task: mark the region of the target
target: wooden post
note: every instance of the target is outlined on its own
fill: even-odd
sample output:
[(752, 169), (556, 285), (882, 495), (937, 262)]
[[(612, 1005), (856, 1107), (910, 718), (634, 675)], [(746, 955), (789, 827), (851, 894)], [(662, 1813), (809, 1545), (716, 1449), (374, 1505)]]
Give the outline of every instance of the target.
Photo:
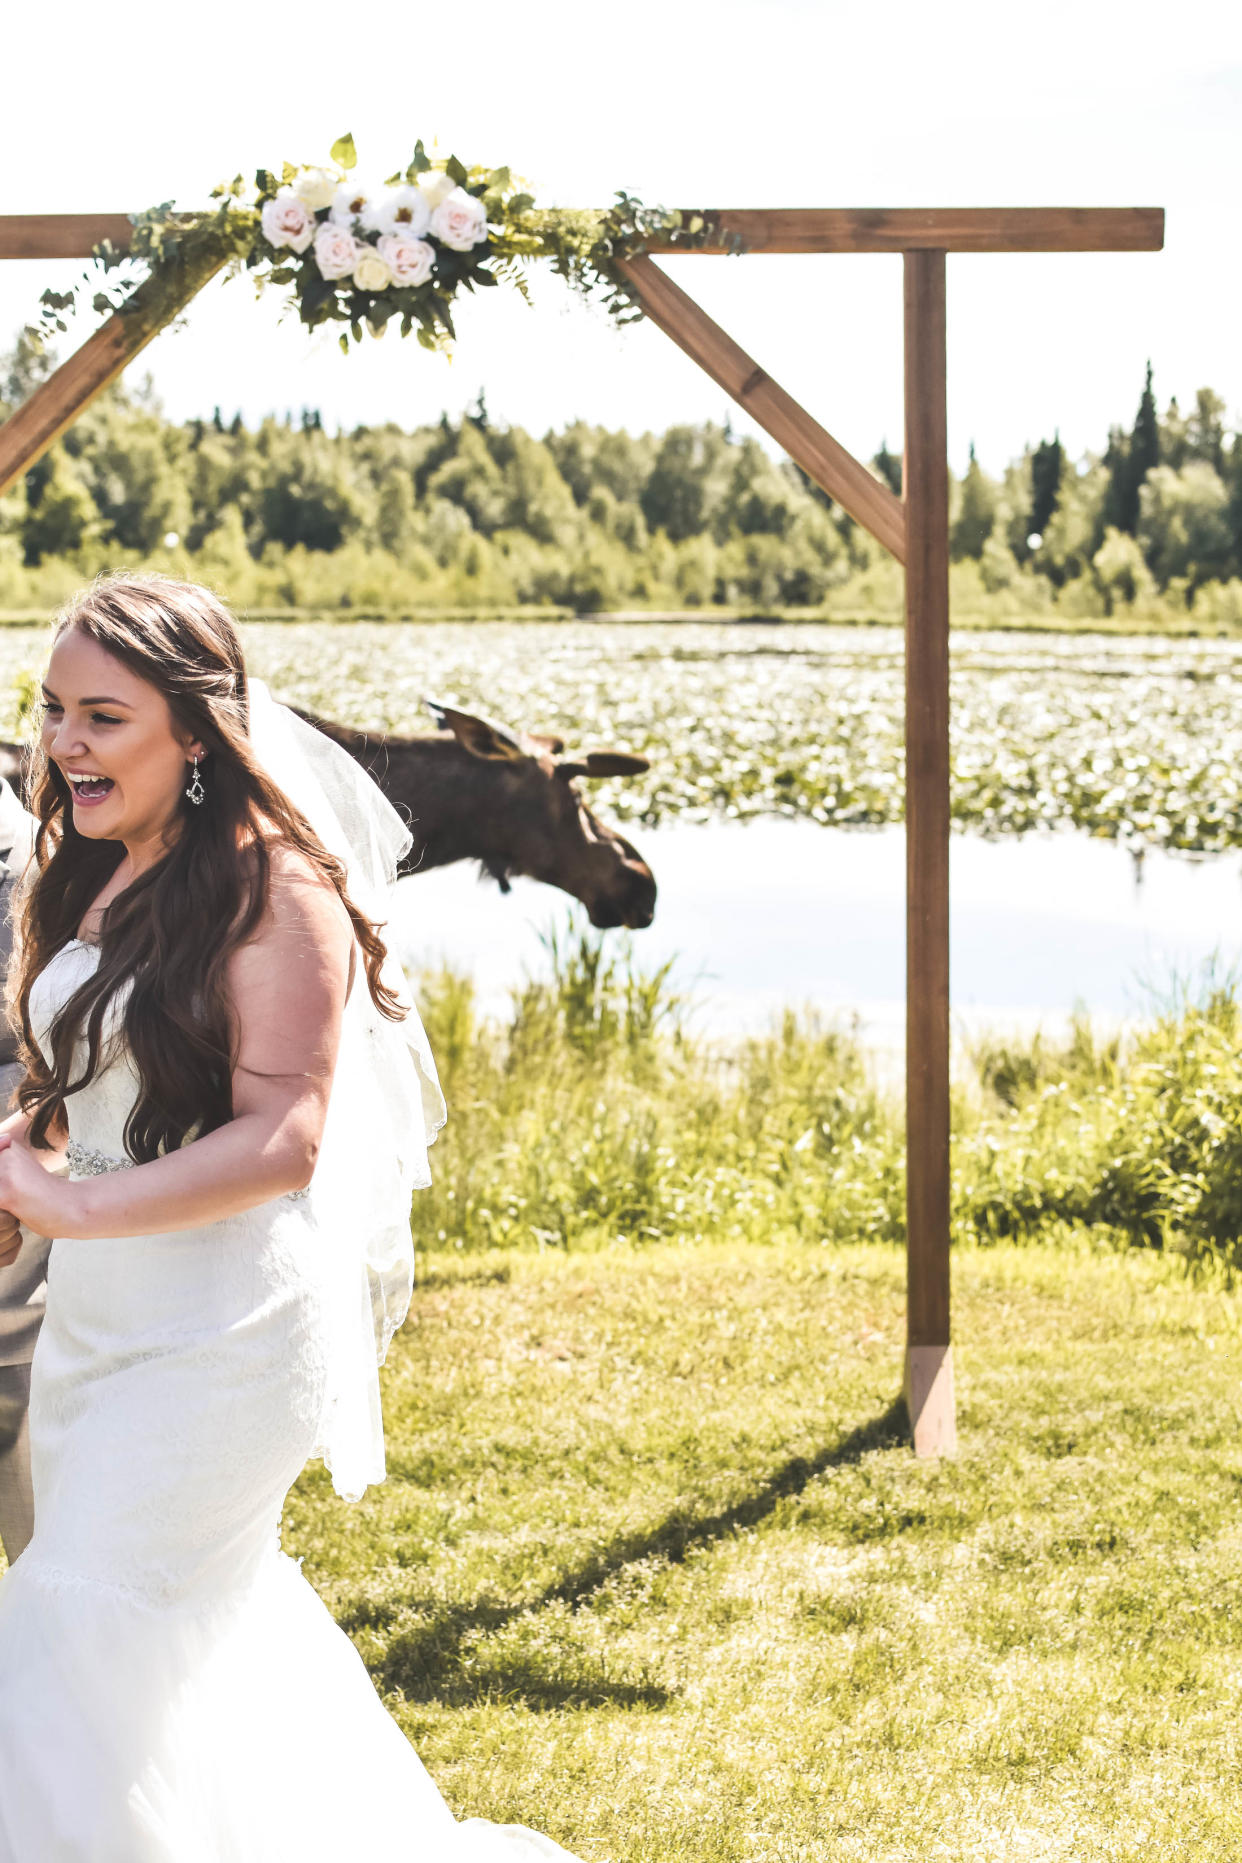
[(917, 249), (904, 256), (906, 603), (907, 1087), (907, 1328), (906, 1393), (916, 1453), (924, 1457), (954, 1452), (956, 1439), (950, 1324), (949, 1195), (949, 630), (945, 252)]

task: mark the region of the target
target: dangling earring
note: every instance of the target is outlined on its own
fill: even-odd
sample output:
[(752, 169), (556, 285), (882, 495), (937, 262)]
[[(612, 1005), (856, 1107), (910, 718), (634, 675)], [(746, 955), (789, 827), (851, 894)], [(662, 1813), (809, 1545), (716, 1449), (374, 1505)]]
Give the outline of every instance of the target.
[(193, 759), (193, 772), (192, 783), (184, 791), (194, 805), (201, 805), (205, 798), (206, 793), (198, 769), (199, 758), (196, 754)]

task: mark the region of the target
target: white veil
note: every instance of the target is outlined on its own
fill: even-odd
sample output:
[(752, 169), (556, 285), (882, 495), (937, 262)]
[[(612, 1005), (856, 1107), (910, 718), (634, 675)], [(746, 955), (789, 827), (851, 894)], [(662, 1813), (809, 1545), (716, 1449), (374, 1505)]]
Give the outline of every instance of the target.
[[(359, 951), (343, 1024), (323, 1138), (309, 1193), (314, 1220), (326, 1236), (327, 1393), (317, 1446), (339, 1495), (353, 1501), (386, 1473), (378, 1372), (391, 1338), (406, 1316), (413, 1283), (412, 1192), (431, 1183), (426, 1151), (445, 1121), (445, 1105), (427, 1039), (400, 967), (390, 955), (381, 977), (408, 1008), (403, 1023), (382, 1017), (370, 995)], [(347, 752), (272, 697), (264, 681), (248, 679), (250, 743), (259, 762), (345, 868), (350, 898), (369, 919), (381, 925), (389, 918), (398, 863), (413, 842), (410, 831), (373, 781)]]

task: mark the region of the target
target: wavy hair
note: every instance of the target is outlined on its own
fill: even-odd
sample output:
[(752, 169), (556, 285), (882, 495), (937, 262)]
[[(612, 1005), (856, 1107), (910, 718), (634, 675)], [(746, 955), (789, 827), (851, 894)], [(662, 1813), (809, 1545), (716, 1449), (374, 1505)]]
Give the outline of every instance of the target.
[[(23, 890), (10, 996), (20, 1032), (25, 1073), (17, 1103), (29, 1115), (31, 1144), (46, 1148), (50, 1128), (62, 1125), (66, 1099), (87, 1087), (111, 1052), (113, 1034), (127, 1046), (141, 1085), (123, 1134), (128, 1157), (144, 1163), (228, 1122), (233, 1116), (231, 1080), (240, 1038), (225, 986), (230, 957), (257, 930), (268, 904), (273, 845), (292, 848), (334, 889), (350, 915), (375, 1008), (395, 1022), (405, 1014), (397, 996), (379, 978), (387, 952), (378, 929), (349, 899), (344, 868), (254, 757), (249, 737), (245, 662), (236, 623), (209, 589), (161, 576), (120, 573), (99, 579), (72, 599), (57, 619), (54, 640), (71, 628), (85, 635), (165, 696), (175, 724), (203, 743), (208, 800), (202, 808), (179, 796), (177, 825), (167, 853), (107, 905), (102, 916), (99, 963), (56, 1014), (49, 1032), (50, 1064), (34, 1038), (30, 1017), (31, 987), (62, 947), (74, 940), (79, 922), (124, 857), (122, 844), (91, 839), (75, 830), (69, 782), (38, 745), (28, 782), (37, 825), (33, 871)], [(120, 1023), (105, 1036), (109, 1002), (130, 984)], [(79, 1040), (85, 1043), (85, 1062), (74, 1075)]]

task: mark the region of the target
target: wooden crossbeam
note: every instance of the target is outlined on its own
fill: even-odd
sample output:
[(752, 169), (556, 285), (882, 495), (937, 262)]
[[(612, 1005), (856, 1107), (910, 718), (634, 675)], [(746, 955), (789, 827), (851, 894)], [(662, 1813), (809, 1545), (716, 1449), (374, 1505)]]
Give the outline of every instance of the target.
[[(739, 240), (746, 252), (776, 254), (843, 253), (899, 253), (923, 249), (948, 252), (1157, 251), (1163, 247), (1164, 212), (1155, 208), (1098, 209), (1072, 208), (896, 209), (698, 209), (711, 233), (704, 251), (723, 251)], [(646, 246), (651, 253), (686, 251), (675, 240), (653, 235)]]
[(225, 262), (224, 256), (203, 260), (193, 266), (185, 266), (176, 292), (160, 299), (158, 310), (145, 300), (141, 287), (131, 307), (115, 314), (50, 376), (0, 427), (0, 495), (28, 470), (151, 340), (183, 309)]
[(694, 301), (646, 256), (625, 262), (621, 268), (648, 316), (727, 393), (834, 499), (899, 559), (905, 561), (905, 522), (902, 506), (889, 487), (860, 463), (778, 384)]
[(91, 257), (95, 246), (107, 239), (119, 250), (128, 250), (133, 228), (126, 214), (23, 214), (19, 215), (0, 215), (0, 259), (31, 259), (48, 260)]
[[(1163, 247), (1164, 215), (1162, 208), (1053, 208), (867, 209), (683, 209), (687, 223), (697, 214), (706, 221), (711, 235), (700, 251), (721, 253), (736, 239), (751, 253), (895, 253), (924, 248), (949, 252), (1158, 251)], [(125, 214), (0, 215), (0, 259), (86, 258), (106, 237), (120, 250), (127, 249), (132, 228)], [(653, 253), (691, 250), (655, 234), (646, 249)]]

